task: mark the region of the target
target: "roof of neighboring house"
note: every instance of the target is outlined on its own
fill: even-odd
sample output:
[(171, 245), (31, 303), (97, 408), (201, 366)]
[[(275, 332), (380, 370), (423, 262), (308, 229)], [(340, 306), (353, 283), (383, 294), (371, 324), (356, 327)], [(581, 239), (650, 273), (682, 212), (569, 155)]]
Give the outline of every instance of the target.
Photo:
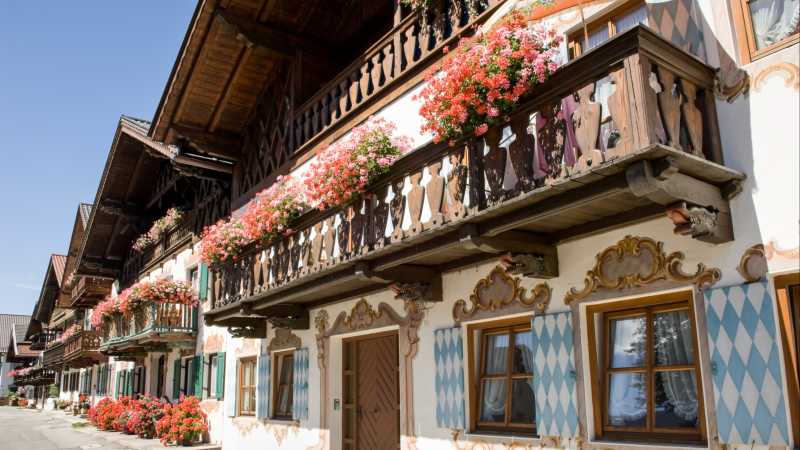
[(59, 287), (62, 283), (63, 279), (66, 260), (66, 255), (52, 254), (51, 259), (55, 276)]
[[(6, 314), (0, 314), (0, 352), (5, 352), (9, 345), (11, 340), (12, 328), (17, 334), (18, 341), (24, 339), (24, 334), (31, 317), (28, 315)], [(17, 327), (13, 327), (16, 323)]]

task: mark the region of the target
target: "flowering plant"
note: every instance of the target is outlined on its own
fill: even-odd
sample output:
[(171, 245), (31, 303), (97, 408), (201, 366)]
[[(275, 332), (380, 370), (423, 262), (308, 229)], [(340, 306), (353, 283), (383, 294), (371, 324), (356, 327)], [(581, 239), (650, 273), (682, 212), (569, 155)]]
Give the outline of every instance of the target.
[(128, 315), (140, 306), (149, 303), (173, 303), (194, 306), (198, 305), (198, 299), (191, 286), (182, 281), (176, 281), (165, 279), (153, 281), (140, 281), (126, 290), (127, 292), (120, 306), (121, 313)]
[(123, 396), (118, 399), (116, 410), (117, 414), (114, 420), (113, 426), (115, 431), (124, 432), (130, 434), (134, 434), (129, 421), (132, 412), (139, 406), (131, 397)]
[(138, 407), (131, 411), (128, 424), (135, 434), (142, 438), (150, 439), (156, 436), (156, 423), (164, 414), (164, 402), (146, 395), (137, 400)]
[(396, 125), (381, 118), (372, 117), (363, 124), (353, 129), (349, 135), (331, 145), (317, 155), (317, 159), (312, 163), (304, 180), (309, 202), (321, 210), (347, 203), (364, 192), (366, 185), (375, 177), (385, 172), (398, 157), (411, 149), (410, 138), (395, 134)]
[(202, 434), (208, 431), (208, 426), (206, 420), (206, 415), (200, 408), (198, 399), (193, 396), (188, 397), (181, 397), (180, 402), (175, 405), (165, 405), (163, 417), (156, 422), (156, 432), (162, 443), (166, 445), (171, 443), (178, 444), (190, 443), (194, 442), (203, 435)]
[(253, 202), (251, 202), (241, 220), (245, 230), (250, 238), (263, 242), (269, 241), (281, 234), (290, 234), (292, 231), (289, 225), (295, 219), (307, 208), (303, 186), (297, 179), (289, 177), (278, 177), (277, 181), (268, 188), (257, 194)]
[(90, 421), (93, 424), (99, 429), (105, 431), (114, 429), (116, 417), (120, 414), (121, 410), (117, 402), (108, 397), (104, 397), (94, 406), (90, 408), (87, 414)]
[(164, 217), (157, 219), (146, 233), (137, 238), (132, 247), (135, 251), (141, 251), (158, 240), (165, 232), (180, 222), (183, 217), (183, 212), (177, 208), (169, 208)]
[(82, 327), (78, 324), (73, 324), (64, 331), (54, 342), (62, 343), (66, 342), (70, 337), (79, 332), (82, 331)]
[(420, 113), (424, 121), (422, 131), (433, 133), (435, 142), (446, 140), (452, 141), (460, 137), (471, 134), (478, 136), (485, 134), (490, 125), (502, 123), (513, 110), (521, 97), (529, 92), (535, 85), (544, 81), (558, 68), (557, 57), (561, 37), (553, 30), (530, 26), (526, 15), (519, 11), (515, 11), (486, 33), (480, 33), (470, 40), (462, 40), (456, 49), (457, 55), (446, 59), (436, 73), (429, 74), (427, 84), (417, 96), (422, 102)]
[(128, 294), (124, 291), (116, 297), (108, 296), (96, 306), (91, 313), (90, 320), (91, 325), (95, 328), (100, 328), (103, 324), (104, 318), (109, 318), (114, 314), (121, 313), (120, 302)]
[(241, 221), (233, 218), (229, 220), (221, 220), (216, 223), (205, 228), (202, 234), (199, 251), (201, 260), (208, 264), (220, 263), (231, 260), (235, 260), (244, 247), (254, 241)]

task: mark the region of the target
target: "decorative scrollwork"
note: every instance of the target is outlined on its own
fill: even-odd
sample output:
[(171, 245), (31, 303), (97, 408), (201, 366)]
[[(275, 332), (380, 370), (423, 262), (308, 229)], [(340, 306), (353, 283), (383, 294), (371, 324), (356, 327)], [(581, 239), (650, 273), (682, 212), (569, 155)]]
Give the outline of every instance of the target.
[(742, 277), (748, 282), (754, 282), (763, 278), (768, 273), (767, 259), (765, 253), (765, 249), (763, 244), (755, 244), (744, 251), (741, 257), (737, 270)]
[(298, 348), (302, 346), (302, 342), (300, 338), (291, 331), (291, 329), (285, 328), (275, 328), (275, 336), (269, 343), (267, 349), (269, 352), (291, 348)]
[(662, 280), (669, 280), (690, 283), (700, 287), (710, 286), (720, 279), (721, 271), (715, 268), (711, 269), (699, 262), (695, 273), (685, 273), (682, 268), (684, 256), (683, 252), (664, 253), (664, 243), (645, 237), (627, 236), (615, 245), (607, 248), (597, 255), (595, 266), (587, 272), (582, 290), (571, 288), (564, 300), (568, 304), (573, 301), (583, 299), (599, 289), (618, 290), (641, 287)]
[(353, 331), (369, 328), (374, 322), (380, 319), (382, 315), (382, 311), (375, 311), (369, 303), (364, 299), (360, 299), (352, 309), (349, 315), (344, 318), (343, 323), (346, 327)]
[(519, 279), (511, 276), (502, 266), (496, 266), (487, 277), (482, 279), (477, 282), (472, 293), (469, 298), (470, 305), (463, 299), (458, 300), (453, 307), (453, 317), (456, 322), (460, 322), (466, 319), (473, 318), (479, 311), (487, 311), (492, 312), (512, 306), (517, 303), (524, 309), (532, 309), (537, 313), (544, 313), (549, 305), (552, 290), (546, 282), (533, 287), (532, 295), (526, 294), (525, 288), (521, 287)]

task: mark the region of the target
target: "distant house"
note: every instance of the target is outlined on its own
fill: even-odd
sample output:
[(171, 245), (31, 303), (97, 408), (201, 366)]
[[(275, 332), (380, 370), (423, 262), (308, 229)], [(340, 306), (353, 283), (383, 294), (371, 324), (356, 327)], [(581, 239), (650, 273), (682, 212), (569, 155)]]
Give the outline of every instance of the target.
[(0, 314), (0, 398), (7, 397), (8, 387), (13, 383), (13, 379), (7, 375), (9, 371), (13, 369), (16, 363), (7, 362), (7, 356), (9, 347), (12, 343), (12, 333), (17, 335), (16, 337), (22, 340), (25, 332), (30, 320), (30, 316), (26, 315), (6, 314)]

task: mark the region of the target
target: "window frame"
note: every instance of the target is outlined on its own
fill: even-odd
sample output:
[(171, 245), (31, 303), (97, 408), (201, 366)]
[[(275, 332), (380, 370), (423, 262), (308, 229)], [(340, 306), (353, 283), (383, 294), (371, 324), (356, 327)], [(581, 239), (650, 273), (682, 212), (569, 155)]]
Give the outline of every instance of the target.
[[(271, 394), (272, 398), (271, 405), (270, 418), (277, 420), (293, 420), (294, 414), (293, 407), (294, 383), (294, 349), (283, 351), (273, 353), (273, 367), (275, 367), (274, 375), (271, 380), (272, 386)], [(290, 400), (288, 406), (289, 410), (277, 413), (279, 394), (281, 389), (289, 389)], [(292, 365), (292, 375), (288, 383), (281, 383), (282, 370), (288, 357)]]
[(204, 356), (204, 372), (203, 393), (202, 391), (203, 398), (217, 398), (218, 394), (216, 391), (217, 377), (217, 370), (219, 362), (219, 357), (218, 353), (210, 353)]
[[(256, 398), (257, 374), (257, 357), (255, 356), (240, 358), (238, 362), (237, 377), (236, 416), (255, 416), (256, 410)], [(253, 384), (245, 386), (243, 383), (244, 381), (244, 373), (245, 365), (252, 365), (253, 375)], [(250, 397), (252, 408), (251, 410), (243, 410), (243, 401), (245, 394), (246, 391)]]
[[(523, 378), (533, 378), (533, 372), (527, 375), (511, 373), (513, 364), (514, 334), (528, 331), (532, 332), (531, 315), (521, 316), (471, 324), (467, 324), (467, 336), (469, 395), (469, 432), (487, 433), (503, 435), (518, 435), (528, 437), (534, 437), (538, 435), (535, 418), (531, 425), (510, 423), (511, 397), (513, 393), (513, 380)], [(508, 330), (509, 336), (508, 358), (505, 377), (507, 382), (506, 397), (506, 417), (503, 426), (498, 426), (493, 422), (480, 422), (483, 385), (486, 358), (485, 357), (487, 337), (491, 334), (502, 334), (503, 330)], [(532, 406), (535, 417), (535, 391)], [(481, 332), (477, 343), (476, 332)], [(496, 379), (501, 377), (491, 376)]]
[[(590, 357), (590, 376), (595, 439), (602, 439), (627, 442), (668, 442), (694, 444), (707, 443), (704, 389), (703, 390), (697, 322), (694, 307), (694, 295), (692, 291), (680, 291), (588, 306), (586, 310)], [(635, 317), (645, 315), (647, 330), (645, 348), (645, 367), (613, 369), (617, 372), (642, 372), (646, 374), (647, 398), (647, 413), (645, 426), (641, 428), (608, 426), (608, 384), (610, 379), (609, 364), (609, 325), (611, 320), (627, 317)], [(698, 405), (698, 427), (693, 430), (677, 428), (655, 428), (654, 383), (655, 373), (673, 370), (694, 370)], [(653, 369), (655, 353), (652, 349), (652, 318), (654, 314), (678, 310), (686, 310), (691, 324), (692, 343), (694, 347), (694, 363), (680, 366), (662, 366), (660, 370)]]
[(796, 44), (800, 43), (800, 33), (796, 33), (785, 38), (783, 40), (770, 45), (762, 49), (758, 49), (756, 45), (754, 32), (752, 22), (752, 18), (748, 4), (750, 0), (729, 0), (729, 4), (732, 14), (736, 44), (742, 64), (748, 64), (769, 55)]
[(778, 310), (780, 335), (784, 358), (784, 364), (786, 372), (789, 410), (791, 418), (790, 429), (795, 443), (800, 442), (800, 390), (800, 272), (777, 275), (774, 279), (774, 285), (776, 292), (776, 302)]
[[(622, 0), (610, 4), (606, 7), (585, 19), (586, 29), (586, 33), (590, 35), (606, 26), (608, 30), (608, 41), (617, 35), (615, 20), (622, 16), (635, 10), (645, 5), (645, 0)], [(582, 41), (589, 38), (584, 33), (583, 23), (580, 23), (566, 31), (566, 36), (568, 60), (576, 59), (589, 50), (582, 49)]]
[(186, 357), (181, 357), (181, 366), (179, 393), (184, 396), (189, 396), (190, 386), (193, 386), (193, 374), (194, 370), (193, 366), (194, 362), (194, 356), (190, 356)]

